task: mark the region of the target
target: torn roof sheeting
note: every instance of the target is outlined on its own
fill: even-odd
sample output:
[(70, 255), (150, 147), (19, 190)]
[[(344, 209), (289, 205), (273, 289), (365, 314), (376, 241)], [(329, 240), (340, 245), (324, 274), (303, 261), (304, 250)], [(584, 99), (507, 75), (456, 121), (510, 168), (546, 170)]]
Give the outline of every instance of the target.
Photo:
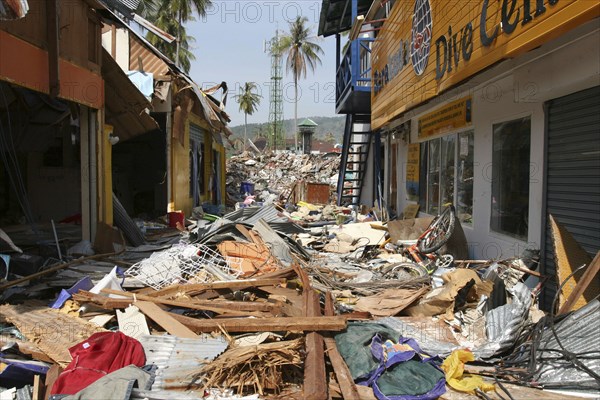
[(228, 348), (228, 343), (224, 337), (220, 336), (216, 338), (206, 335), (193, 339), (183, 338), (167, 335), (162, 336), (150, 335), (144, 335), (139, 340), (144, 349), (148, 364), (153, 364), (157, 366), (155, 381), (152, 386), (152, 390), (183, 390), (189, 387), (193, 375), (198, 372), (199, 368), (207, 362), (213, 360)]
[(102, 76), (105, 82), (105, 90), (106, 122), (114, 127), (113, 133), (123, 141), (154, 130), (159, 129), (158, 123), (144, 110), (152, 106), (146, 98), (132, 82), (105, 49), (102, 49)]
[[(600, 336), (598, 332), (600, 325), (600, 302), (596, 299), (586, 305), (555, 324), (555, 331), (564, 349), (576, 356), (579, 361), (596, 374), (600, 376)], [(536, 354), (536, 375), (533, 379), (547, 388), (561, 388), (565, 389), (572, 388), (580, 389), (585, 388), (600, 390), (600, 382), (596, 380), (581, 368), (577, 368), (559, 352), (550, 350), (562, 350), (553, 333), (552, 329), (548, 328), (543, 333)]]
[(529, 310), (532, 302), (531, 291), (527, 286), (520, 282), (508, 290), (513, 296), (512, 303), (498, 307), (490, 311), (485, 315), (486, 321), (486, 325), (487, 343), (473, 350), (475, 357), (479, 359), (484, 358), (489, 358), (512, 347), (527, 323)]
[[(198, 99), (201, 106), (204, 117), (209, 124), (218, 131), (221, 132), (230, 119), (227, 113), (219, 109), (218, 101), (209, 99), (207, 94), (203, 92), (195, 82), (169, 58), (157, 49), (153, 45), (118, 16), (110, 10), (108, 9), (102, 11), (103, 15), (108, 19), (117, 23), (123, 28), (128, 30), (130, 34), (130, 46), (132, 50), (130, 63), (136, 63), (140, 62), (144, 65), (148, 64), (147, 59), (143, 54), (142, 47), (165, 64), (168, 69), (168, 73), (184, 81), (183, 89), (191, 89)], [(131, 41), (137, 42), (141, 46), (132, 46)], [(133, 51), (136, 47), (137, 54)]]

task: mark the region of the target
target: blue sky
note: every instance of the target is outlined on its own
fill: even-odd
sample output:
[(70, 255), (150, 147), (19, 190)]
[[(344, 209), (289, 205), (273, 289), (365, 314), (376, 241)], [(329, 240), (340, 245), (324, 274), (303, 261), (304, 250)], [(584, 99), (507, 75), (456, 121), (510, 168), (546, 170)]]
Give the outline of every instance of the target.
[[(186, 25), (188, 34), (197, 38), (193, 50), (197, 59), (192, 62), (190, 75), (201, 87), (206, 88), (225, 80), (230, 88), (226, 110), (232, 118), (231, 126), (244, 124), (244, 116), (239, 111), (233, 95), (239, 93), (239, 87), (248, 81), (256, 82), (263, 97), (256, 113), (248, 117), (248, 123), (267, 121), (269, 112), (269, 86), (271, 66), (271, 59), (263, 50), (263, 42), (273, 37), (277, 28), (285, 32), (289, 32), (289, 23), (299, 15), (307, 16), (312, 33), (317, 35), (321, 1), (306, 0), (294, 1), (259, 1), (213, 0), (213, 6), (204, 18), (200, 18)], [(322, 63), (314, 73), (308, 72), (307, 78), (300, 81), (298, 111), (299, 118), (307, 116), (335, 116), (335, 37), (326, 38), (318, 37), (315, 41), (323, 48)], [(294, 118), (294, 93), (292, 76), (286, 73), (284, 65), (283, 74), (284, 118)]]

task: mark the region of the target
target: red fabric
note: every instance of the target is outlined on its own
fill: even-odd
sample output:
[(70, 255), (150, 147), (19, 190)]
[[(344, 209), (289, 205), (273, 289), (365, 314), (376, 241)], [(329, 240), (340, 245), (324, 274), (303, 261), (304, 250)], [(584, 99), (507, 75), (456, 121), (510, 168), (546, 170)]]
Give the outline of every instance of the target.
[(127, 336), (120, 332), (101, 332), (94, 334), (85, 341), (78, 344), (69, 349), (72, 360), (65, 370), (59, 376), (52, 388), (51, 394), (74, 394), (107, 374), (132, 364), (141, 367), (145, 365), (146, 359), (142, 345), (135, 339)]

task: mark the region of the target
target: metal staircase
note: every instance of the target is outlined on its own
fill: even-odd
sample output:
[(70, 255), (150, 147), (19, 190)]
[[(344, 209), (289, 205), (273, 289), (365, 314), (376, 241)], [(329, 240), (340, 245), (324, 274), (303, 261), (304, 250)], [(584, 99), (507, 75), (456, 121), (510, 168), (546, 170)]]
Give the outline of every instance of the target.
[(357, 125), (362, 126), (365, 124), (370, 124), (370, 115), (366, 114), (347, 114), (346, 121), (338, 182), (337, 192), (338, 196), (337, 201), (338, 205), (360, 205), (362, 191), (364, 180), (367, 170), (367, 163), (371, 145), (371, 132), (363, 129), (357, 129)]

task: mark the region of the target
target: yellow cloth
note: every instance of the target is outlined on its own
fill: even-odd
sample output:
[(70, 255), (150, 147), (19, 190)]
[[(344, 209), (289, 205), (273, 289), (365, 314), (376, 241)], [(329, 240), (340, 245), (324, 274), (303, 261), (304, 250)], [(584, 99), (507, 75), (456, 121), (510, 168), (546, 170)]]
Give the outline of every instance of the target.
[(471, 393), (473, 394), (476, 388), (485, 391), (491, 391), (495, 390), (495, 386), (492, 384), (485, 383), (481, 377), (468, 375), (469, 376), (463, 376), (465, 362), (474, 361), (474, 356), (472, 352), (468, 350), (461, 349), (453, 351), (449, 357), (445, 359), (442, 365), (442, 369), (445, 373), (446, 381), (450, 387), (458, 391)]

